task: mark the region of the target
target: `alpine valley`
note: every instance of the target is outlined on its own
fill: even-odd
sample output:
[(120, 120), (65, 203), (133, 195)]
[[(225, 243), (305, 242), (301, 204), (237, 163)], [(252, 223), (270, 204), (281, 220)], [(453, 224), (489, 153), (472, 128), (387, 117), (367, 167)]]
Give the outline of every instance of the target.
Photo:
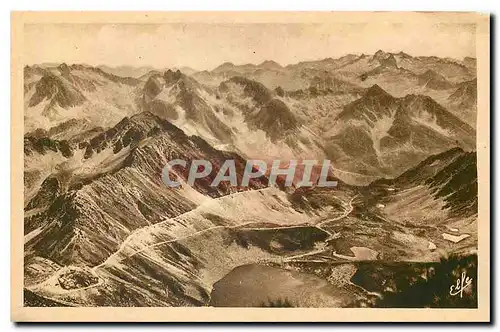
[[(224, 63), (212, 70), (94, 66), (82, 64), (43, 64), (24, 67), (24, 306), (197, 306), (390, 307), (477, 307), (476, 296), (452, 297), (447, 293), (455, 275), (465, 269), (473, 279), (471, 294), (476, 294), (477, 237), (478, 195), (476, 156), (476, 124), (477, 102), (476, 60), (413, 56), (403, 52), (389, 53), (380, 50), (373, 54), (354, 54), (283, 66), (271, 60), (256, 64)], [(210, 185), (224, 161), (235, 160), (239, 182), (247, 160), (331, 160), (329, 178), (339, 181), (335, 188), (283, 186), (280, 178), (277, 186), (269, 186), (266, 175), (251, 180), (248, 186)], [(169, 160), (209, 160), (214, 166), (209, 176), (188, 185), (188, 169), (176, 168), (174, 176), (182, 185), (173, 189), (162, 182), (162, 171)]]

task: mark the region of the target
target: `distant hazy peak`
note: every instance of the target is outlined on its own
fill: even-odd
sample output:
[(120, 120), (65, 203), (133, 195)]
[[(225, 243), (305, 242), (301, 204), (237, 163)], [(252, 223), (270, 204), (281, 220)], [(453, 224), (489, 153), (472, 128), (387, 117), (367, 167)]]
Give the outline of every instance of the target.
[(410, 58), (412, 57), (408, 54), (402, 51), (401, 51), (396, 55), (406, 58)]
[(381, 50), (378, 50), (374, 55), (374, 56), (379, 57), (385, 57), (388, 53), (385, 52)]
[(224, 63), (215, 68), (214, 71), (223, 70), (227, 70), (235, 67), (235, 65), (233, 63), (229, 62), (224, 62)]
[(273, 68), (282, 68), (282, 66), (278, 63), (276, 61), (270, 60), (265, 60), (258, 66), (260, 67), (272, 69)]

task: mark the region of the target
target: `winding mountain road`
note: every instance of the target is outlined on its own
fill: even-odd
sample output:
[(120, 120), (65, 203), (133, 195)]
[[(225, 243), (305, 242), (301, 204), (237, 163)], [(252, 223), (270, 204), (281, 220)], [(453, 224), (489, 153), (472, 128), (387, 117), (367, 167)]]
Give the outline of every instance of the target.
[(334, 239), (340, 235), (340, 233), (332, 233), (328, 230), (322, 227), (324, 224), (328, 223), (342, 219), (348, 216), (352, 212), (354, 208), (352, 204), (355, 199), (356, 199), (358, 195), (356, 195), (348, 202), (347, 207), (343, 214), (337, 217), (330, 219), (326, 219), (318, 223), (314, 226), (322, 230), (328, 234), (328, 238), (324, 242), (321, 248), (319, 248), (313, 251), (302, 254), (287, 257), (283, 259), (283, 262), (288, 262), (302, 257), (309, 256), (321, 253), (325, 251), (328, 241)]

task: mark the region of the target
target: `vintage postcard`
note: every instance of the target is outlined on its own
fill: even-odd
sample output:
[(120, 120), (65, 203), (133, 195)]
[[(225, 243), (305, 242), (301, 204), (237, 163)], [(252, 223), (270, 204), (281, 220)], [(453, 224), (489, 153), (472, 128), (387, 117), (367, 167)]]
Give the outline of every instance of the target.
[(12, 14), (12, 319), (16, 321), (288, 322), (391, 321), (416, 322), (490, 321), (489, 100), (489, 15), (484, 13), (396, 12), (86, 12), (16, 12)]

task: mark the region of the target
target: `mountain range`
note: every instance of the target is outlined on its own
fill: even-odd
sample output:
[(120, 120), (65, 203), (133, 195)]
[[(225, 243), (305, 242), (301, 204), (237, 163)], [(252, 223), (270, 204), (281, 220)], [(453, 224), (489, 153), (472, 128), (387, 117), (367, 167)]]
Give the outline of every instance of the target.
[[(263, 263), (291, 270), (297, 260), (330, 261), (353, 268), (352, 261), (377, 259), (392, 261), (436, 261), (443, 255), (472, 252), (477, 243), (477, 202), (476, 139), (477, 85), (474, 58), (456, 60), (379, 51), (372, 55), (351, 55), (283, 66), (273, 61), (243, 65), (225, 63), (209, 71), (197, 71), (185, 68), (173, 69), (92, 66), (77, 64), (44, 64), (24, 67), (24, 175), (25, 285), (27, 298), (52, 304), (99, 306), (197, 306), (210, 304), (213, 285), (238, 266)], [(269, 186), (267, 175), (252, 180), (248, 187), (233, 187), (223, 181), (216, 188), (209, 185), (225, 160), (234, 160), (240, 178), (248, 159), (273, 160), (331, 160), (330, 178), (338, 180), (337, 188), (312, 188)], [(178, 188), (167, 187), (162, 181), (162, 169), (172, 159), (208, 159), (214, 166), (209, 176), (188, 185), (188, 169), (176, 168), (173, 175), (182, 185)], [(345, 273), (331, 271), (331, 276), (340, 274), (340, 293), (352, 292), (340, 306), (359, 305), (359, 299), (372, 303), (372, 296), (360, 289), (353, 290)]]

